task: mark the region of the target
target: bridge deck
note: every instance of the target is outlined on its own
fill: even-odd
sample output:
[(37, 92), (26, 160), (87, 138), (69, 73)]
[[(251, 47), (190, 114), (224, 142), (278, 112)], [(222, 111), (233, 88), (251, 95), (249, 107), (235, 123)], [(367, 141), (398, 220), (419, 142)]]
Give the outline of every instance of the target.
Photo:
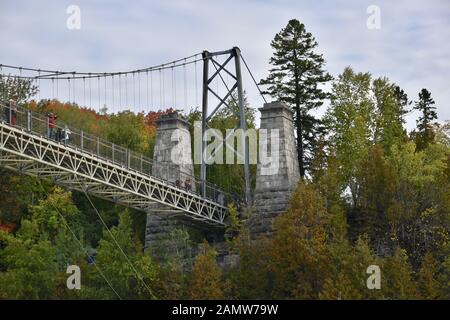
[[(192, 177), (193, 188), (189, 190), (166, 180), (151, 175), (152, 163), (150, 159), (101, 139), (71, 128), (71, 140), (66, 143), (49, 138), (48, 120), (46, 116), (20, 107), (12, 109), (0, 104), (2, 119), (0, 123), (0, 165), (23, 173), (45, 178), (50, 178), (56, 183), (71, 189), (85, 191), (92, 195), (112, 201), (146, 212), (156, 211), (182, 215), (190, 219), (221, 227), (225, 226), (225, 219), (227, 211), (224, 201), (223, 193), (212, 186), (207, 184), (206, 194), (202, 195), (193, 190), (202, 190), (200, 181)], [(180, 172), (180, 179), (187, 176)], [(169, 166), (167, 170), (173, 170)]]

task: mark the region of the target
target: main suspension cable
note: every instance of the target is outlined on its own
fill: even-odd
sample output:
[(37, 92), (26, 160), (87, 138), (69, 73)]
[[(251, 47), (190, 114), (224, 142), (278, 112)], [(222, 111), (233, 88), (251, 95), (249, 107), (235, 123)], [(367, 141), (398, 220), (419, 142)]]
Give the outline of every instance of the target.
[(265, 97), (260, 89), (259, 85), (255, 79), (253, 75), (244, 58), (241, 52), (241, 55), (240, 55), (244, 64), (252, 79), (259, 92), (265, 103), (267, 103)]
[[(182, 67), (203, 60), (203, 58), (197, 58), (202, 53), (198, 53), (193, 55), (166, 63), (145, 68), (126, 71), (112, 72), (92, 72), (60, 71), (16, 66), (10, 65), (0, 64), (1, 68), (13, 69), (21, 71), (39, 72), (37, 76), (23, 76), (21, 73), (17, 78), (32, 79), (67, 79), (72, 75), (71, 79), (82, 79), (83, 77), (87, 78), (100, 76), (105, 77), (132, 74), (162, 70), (175, 68), (176, 67)], [(4, 73), (3, 76), (7, 76)]]

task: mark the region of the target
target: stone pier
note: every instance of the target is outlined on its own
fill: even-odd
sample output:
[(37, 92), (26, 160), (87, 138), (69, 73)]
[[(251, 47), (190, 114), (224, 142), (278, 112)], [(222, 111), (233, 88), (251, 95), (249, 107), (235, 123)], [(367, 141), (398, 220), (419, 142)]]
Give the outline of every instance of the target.
[[(263, 108), (258, 109), (261, 113), (261, 129), (266, 129), (267, 133), (268, 147), (264, 148), (265, 140), (264, 142), (263, 130), (260, 131), (260, 145), (259, 152), (266, 152), (267, 156), (272, 157), (272, 163), (265, 164), (259, 161), (257, 166), (256, 187), (254, 197), (254, 207), (256, 211), (249, 220), (249, 226), (252, 237), (255, 239), (263, 235), (271, 235), (273, 228), (273, 221), (276, 216), (286, 210), (289, 202), (290, 195), (297, 185), (300, 178), (296, 145), (294, 130), (293, 113), (291, 109), (282, 102), (272, 102), (264, 104)], [(278, 158), (272, 154), (278, 152)], [(278, 129), (278, 144), (276, 135)]]
[[(154, 149), (152, 175), (159, 178), (164, 179), (184, 187), (186, 182), (193, 174), (193, 167), (191, 147), (191, 139), (189, 129), (189, 123), (177, 113), (176, 112), (161, 116), (157, 123), (156, 141)], [(156, 204), (154, 209), (148, 210), (145, 239), (145, 247), (155, 249), (159, 243), (165, 240), (169, 240), (171, 233), (174, 229), (183, 229), (185, 226), (183, 222), (176, 219), (173, 213), (163, 212)], [(195, 184), (191, 181), (187, 181), (191, 183), (191, 188), (195, 190)]]

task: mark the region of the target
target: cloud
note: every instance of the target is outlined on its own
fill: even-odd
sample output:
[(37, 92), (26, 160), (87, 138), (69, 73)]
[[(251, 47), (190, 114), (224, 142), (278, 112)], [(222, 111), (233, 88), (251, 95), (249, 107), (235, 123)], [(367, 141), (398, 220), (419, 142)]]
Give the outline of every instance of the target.
[[(307, 30), (313, 33), (319, 43), (319, 50), (327, 60), (327, 69), (336, 77), (348, 64), (358, 71), (369, 71), (375, 76), (386, 76), (406, 90), (412, 100), (423, 86), (428, 88), (434, 96), (440, 120), (450, 119), (450, 109), (446, 106), (450, 98), (449, 82), (450, 66), (450, 4), (446, 1), (428, 1), (425, 7), (421, 1), (274, 1), (208, 1), (204, 0), (142, 1), (77, 1), (73, 2), (43, 0), (38, 2), (29, 0), (19, 1), (6, 0), (0, 3), (0, 34), (3, 41), (0, 56), (0, 63), (62, 70), (103, 71), (125, 70), (154, 65), (189, 55), (207, 49), (212, 51), (228, 49), (236, 45), (240, 47), (257, 80), (266, 76), (271, 53), (270, 42), (275, 34), (293, 17), (305, 23)], [(82, 30), (70, 30), (66, 29), (67, 5), (76, 4), (81, 8)], [(367, 15), (366, 10), (370, 4), (379, 5), (381, 12), (381, 30), (369, 30), (366, 26)], [(245, 87), (252, 105), (259, 108), (262, 104), (262, 100), (248, 75), (244, 73)], [(186, 88), (189, 95), (187, 104), (195, 105), (195, 84), (194, 69), (189, 67)], [(175, 77), (179, 86), (176, 98), (178, 104), (184, 104), (184, 92), (183, 75), (180, 71)], [(414, 127), (414, 115), (408, 119), (408, 128)], [(153, 108), (162, 107), (156, 102), (150, 103)], [(167, 92), (167, 101), (171, 101), (171, 93)], [(48, 94), (51, 90), (47, 88), (42, 92)], [(96, 106), (101, 101), (94, 97)], [(160, 94), (155, 91), (152, 95), (156, 97)]]

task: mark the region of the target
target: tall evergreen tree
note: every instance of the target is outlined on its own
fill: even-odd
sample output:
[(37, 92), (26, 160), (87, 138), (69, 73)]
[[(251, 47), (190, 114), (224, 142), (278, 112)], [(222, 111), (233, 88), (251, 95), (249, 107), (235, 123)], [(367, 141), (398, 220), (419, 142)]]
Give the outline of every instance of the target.
[(410, 106), (412, 102), (412, 101), (408, 99), (408, 96), (405, 91), (398, 86), (399, 85), (394, 85), (394, 95), (396, 99), (399, 106), (400, 106), (399, 121), (404, 124), (405, 122), (404, 116), (408, 113), (408, 106)]
[(264, 93), (288, 104), (294, 111), (295, 124), (297, 136), (297, 147), (300, 173), (303, 178), (310, 162), (310, 154), (319, 121), (308, 112), (322, 105), (328, 94), (322, 90), (321, 85), (333, 79), (324, 69), (325, 60), (322, 55), (315, 52), (318, 44), (312, 34), (306, 31), (304, 24), (295, 19), (288, 21), (287, 26), (277, 33), (271, 43), (274, 53), (270, 60), (272, 67), (267, 78), (261, 80), (260, 84), (268, 86)]
[(434, 134), (432, 126), (434, 124), (433, 121), (437, 119), (436, 107), (434, 107), (435, 101), (432, 99), (431, 94), (427, 89), (423, 88), (419, 94), (419, 100), (415, 102), (415, 109), (419, 110), (422, 114), (417, 121), (417, 132), (416, 139), (417, 149), (421, 150), (427, 147), (429, 143), (434, 140)]
[(224, 299), (222, 284), (223, 283), (221, 270), (217, 264), (215, 258), (218, 253), (205, 242), (200, 248), (200, 254), (195, 259), (192, 271), (188, 292), (190, 299), (195, 300), (218, 299)]

